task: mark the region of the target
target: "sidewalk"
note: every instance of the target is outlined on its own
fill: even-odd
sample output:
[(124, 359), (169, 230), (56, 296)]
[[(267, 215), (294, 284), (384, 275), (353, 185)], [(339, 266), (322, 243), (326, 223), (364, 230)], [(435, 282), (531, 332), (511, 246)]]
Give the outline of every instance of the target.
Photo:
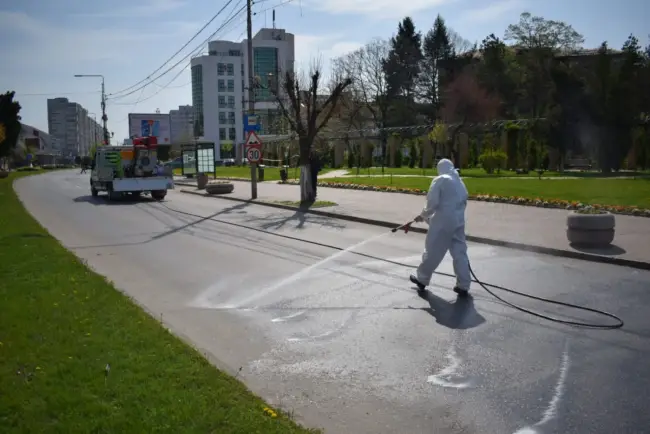
[[(579, 257), (585, 253), (601, 257), (603, 262), (617, 262), (604, 259), (614, 258), (648, 264), (650, 269), (650, 222), (647, 218), (622, 215), (616, 215), (616, 237), (612, 247), (606, 250), (576, 249), (570, 246), (566, 238), (566, 221), (567, 211), (515, 205), (474, 201), (469, 201), (466, 214), (468, 238), (493, 240), (495, 244), (518, 244), (565, 252), (566, 256)], [(424, 196), (394, 193), (338, 189), (322, 187), (318, 187), (318, 200), (336, 202), (338, 206), (316, 209), (341, 215), (397, 223), (407, 222), (420, 212), (424, 203)], [(299, 185), (284, 185), (270, 183), (258, 183), (258, 201), (295, 201), (299, 199)], [(242, 200), (249, 200), (251, 196), (251, 183), (242, 181), (232, 181), (235, 187), (234, 192), (226, 196)], [(417, 225), (424, 228), (427, 225)]]

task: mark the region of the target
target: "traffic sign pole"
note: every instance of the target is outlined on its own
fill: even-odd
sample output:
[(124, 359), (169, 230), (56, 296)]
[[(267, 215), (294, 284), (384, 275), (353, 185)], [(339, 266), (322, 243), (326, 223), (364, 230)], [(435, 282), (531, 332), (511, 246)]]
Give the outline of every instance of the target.
[(257, 198), (257, 165), (262, 156), (262, 144), (258, 136), (254, 131), (250, 131), (248, 134), (245, 146), (246, 158), (250, 165), (251, 169), (251, 197), (253, 200)]

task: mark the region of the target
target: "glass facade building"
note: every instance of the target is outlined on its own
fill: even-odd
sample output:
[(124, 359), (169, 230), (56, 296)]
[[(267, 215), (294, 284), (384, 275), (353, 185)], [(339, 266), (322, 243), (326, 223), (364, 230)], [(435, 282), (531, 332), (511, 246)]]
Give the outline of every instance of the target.
[(277, 89), (278, 77), (279, 70), (278, 65), (278, 49), (274, 47), (255, 47), (253, 50), (253, 72), (255, 77), (259, 77), (262, 87), (255, 88), (255, 102), (268, 101), (274, 101), (274, 97), (268, 86), (273, 89)]

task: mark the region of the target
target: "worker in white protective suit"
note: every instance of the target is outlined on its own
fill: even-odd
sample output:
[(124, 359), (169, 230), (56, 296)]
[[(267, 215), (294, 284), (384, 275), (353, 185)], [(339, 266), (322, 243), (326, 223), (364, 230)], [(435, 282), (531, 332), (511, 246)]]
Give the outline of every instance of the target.
[(426, 221), (429, 225), (422, 260), (415, 275), (410, 275), (410, 280), (422, 291), (430, 282), (433, 273), (439, 265), (448, 251), (452, 255), (454, 272), (458, 278), (454, 290), (461, 297), (468, 295), (471, 280), (465, 235), (465, 212), (468, 196), (468, 192), (452, 162), (448, 159), (441, 159), (437, 165), (438, 176), (434, 178), (427, 194), (426, 203), (421, 213), (413, 220), (417, 222)]

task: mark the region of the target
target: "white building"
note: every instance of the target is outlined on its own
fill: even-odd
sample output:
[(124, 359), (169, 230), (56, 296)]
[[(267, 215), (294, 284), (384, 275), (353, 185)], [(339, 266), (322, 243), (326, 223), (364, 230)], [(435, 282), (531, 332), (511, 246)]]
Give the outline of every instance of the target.
[(194, 121), (194, 114), (193, 107), (190, 105), (178, 106), (178, 110), (170, 110), (169, 115), (170, 119), (171, 141), (172, 146), (178, 145), (184, 143), (190, 143), (194, 137), (193, 129)]
[(89, 112), (79, 104), (74, 102), (70, 102), (67, 98), (55, 98), (47, 100), (48, 118), (48, 128), (52, 141), (61, 152), (63, 156), (88, 156), (92, 145), (103, 142), (103, 128), (95, 119), (89, 116)]
[[(192, 59), (191, 65), (192, 83), (192, 98), (194, 114), (194, 135), (215, 143), (215, 160), (222, 160), (221, 154), (232, 154), (233, 145), (241, 145), (245, 139), (243, 121), (248, 105), (248, 86), (247, 39), (241, 42), (223, 41), (210, 41), (208, 54)], [(253, 38), (253, 74), (260, 79), (264, 86), (277, 86), (278, 75), (287, 70), (293, 70), (295, 56), (294, 35), (282, 29), (263, 28)], [(278, 133), (280, 115), (275, 98), (268, 89), (261, 88), (255, 90), (255, 110), (262, 128), (259, 134), (264, 135)], [(235, 146), (238, 155), (241, 155), (240, 146)]]

